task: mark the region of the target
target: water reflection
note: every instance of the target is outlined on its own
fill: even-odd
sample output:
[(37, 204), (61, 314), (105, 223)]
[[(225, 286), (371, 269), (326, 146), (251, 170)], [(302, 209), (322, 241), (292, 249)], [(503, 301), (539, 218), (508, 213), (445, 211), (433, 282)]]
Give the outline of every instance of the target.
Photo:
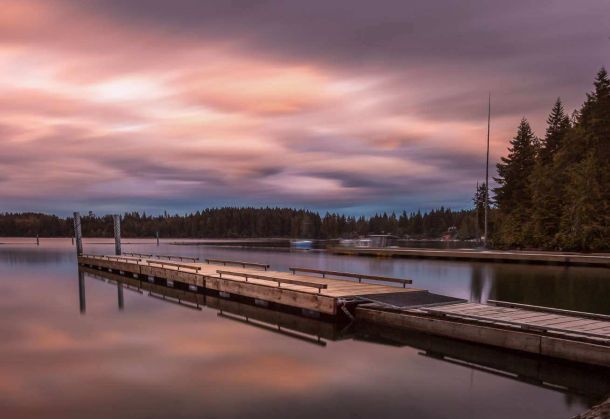
[(117, 282), (117, 295), (118, 307), (120, 311), (123, 311), (124, 309), (124, 303), (123, 290), (123, 286), (121, 282)]
[[(335, 324), (289, 312), (280, 314), (269, 307), (147, 283), (138, 284), (78, 274), (71, 239), (53, 241), (42, 239), (39, 248), (32, 244), (0, 245), (0, 414), (4, 417), (92, 418), (147, 417), (398, 417), (507, 418), (570, 417), (586, 409), (607, 390), (605, 374), (585, 368), (430, 337), (379, 329), (371, 330), (360, 324)], [(570, 269), (565, 273), (552, 267), (342, 257), (316, 252), (303, 253), (182, 246), (127, 240), (123, 242), (125, 251), (245, 260), (269, 264), (280, 270), (292, 265), (414, 278), (415, 286), (463, 298), (494, 298), (554, 306), (589, 305), (610, 314), (606, 273), (586, 268)], [(112, 253), (112, 241), (85, 241), (86, 253)], [(572, 291), (578, 295), (573, 299), (566, 295)]]
[(85, 277), (84, 271), (83, 271), (79, 269), (78, 276), (79, 301), (79, 306), (81, 315), (86, 313), (86, 303), (85, 284), (84, 275)]
[(175, 303), (191, 309), (195, 308), (199, 310), (203, 307), (216, 311), (218, 317), (301, 341), (325, 347), (328, 341), (334, 342), (352, 340), (394, 347), (408, 347), (417, 349), (419, 355), (451, 364), (540, 387), (564, 394), (572, 403), (579, 398), (581, 402), (590, 405), (603, 400), (610, 392), (610, 370), (505, 350), (418, 333), (378, 326), (356, 321), (349, 323), (317, 319), (264, 304), (235, 296), (224, 298), (214, 293), (208, 294), (165, 286), (82, 266), (79, 270), (79, 281), (83, 274), (106, 280), (122, 289), (123, 285), (139, 292), (146, 291), (149, 296), (161, 299), (169, 303)]

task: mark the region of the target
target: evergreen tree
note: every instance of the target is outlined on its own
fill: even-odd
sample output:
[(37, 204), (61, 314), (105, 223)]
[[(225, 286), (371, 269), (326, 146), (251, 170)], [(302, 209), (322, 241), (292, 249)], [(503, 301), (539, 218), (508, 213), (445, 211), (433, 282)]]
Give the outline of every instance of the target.
[(547, 164), (551, 162), (556, 152), (561, 146), (565, 136), (571, 127), (570, 119), (566, 114), (560, 98), (557, 99), (547, 120), (547, 125), (546, 134), (541, 144), (539, 159), (543, 164)]
[(606, 71), (603, 67), (598, 73), (594, 83), (595, 88), (593, 92), (587, 95), (587, 99), (580, 112), (574, 128), (571, 132), (565, 148), (561, 153), (562, 163), (567, 169), (566, 202), (563, 209), (559, 236), (559, 245), (565, 248), (588, 250), (610, 250), (610, 80)]
[(532, 217), (530, 222), (531, 226), (530, 230), (532, 235), (529, 241), (533, 245), (539, 247), (553, 247), (556, 242), (556, 236), (559, 230), (562, 208), (564, 204), (566, 176), (562, 166), (555, 160), (556, 152), (562, 148), (565, 139), (571, 128), (570, 119), (565, 113), (561, 100), (558, 97), (547, 120), (546, 134), (542, 142), (534, 170), (530, 178), (532, 198)]
[(507, 157), (501, 157), (501, 163), (497, 164), (498, 177), (493, 179), (500, 185), (494, 189), (497, 206), (503, 217), (502, 230), (496, 233), (496, 240), (500, 243), (510, 246), (524, 246), (527, 242), (528, 233), (527, 225), (531, 217), (532, 199), (529, 177), (533, 173), (536, 161), (538, 142), (527, 120), (523, 118), (518, 128), (517, 134), (510, 143), (509, 153)]

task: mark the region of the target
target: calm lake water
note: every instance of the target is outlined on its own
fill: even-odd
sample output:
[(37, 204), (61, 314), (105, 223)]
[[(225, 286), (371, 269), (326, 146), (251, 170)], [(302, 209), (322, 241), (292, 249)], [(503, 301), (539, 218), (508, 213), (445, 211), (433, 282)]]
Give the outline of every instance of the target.
[[(42, 239), (39, 248), (30, 240), (0, 239), (0, 358), (0, 418), (160, 418), (223, 417), (360, 418), (372, 417), (457, 418), (567, 418), (581, 412), (610, 393), (610, 381), (604, 371), (416, 334), (351, 327), (340, 328), (334, 337), (321, 337), (325, 346), (219, 316), (219, 310), (210, 307), (194, 310), (124, 288), (120, 310), (118, 286), (85, 273), (82, 288), (84, 307), (79, 300), (79, 278), (74, 249), (68, 239)], [(123, 239), (123, 251), (224, 258), (270, 263), (273, 269), (283, 270), (290, 266), (315, 267), (412, 278), (415, 286), (475, 301), (495, 299), (610, 314), (610, 273), (605, 269), (347, 257), (317, 252), (291, 252), (284, 250), (256, 250), (195, 246), (155, 245), (152, 241)], [(85, 241), (85, 253), (112, 254), (111, 240), (92, 239)]]

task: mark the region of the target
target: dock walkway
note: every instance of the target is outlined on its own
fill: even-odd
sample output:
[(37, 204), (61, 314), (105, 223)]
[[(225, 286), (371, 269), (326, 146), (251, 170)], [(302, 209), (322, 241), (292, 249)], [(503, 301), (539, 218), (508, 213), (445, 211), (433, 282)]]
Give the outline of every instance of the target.
[[(250, 267), (232, 266), (226, 261), (221, 264), (176, 261), (152, 257), (80, 255), (79, 264), (118, 275), (140, 283), (148, 282), (206, 293), (211, 292), (220, 298), (245, 298), (254, 303), (281, 309), (299, 309), (306, 315), (317, 313), (334, 317), (344, 315), (352, 319), (380, 325), (417, 331), (425, 333), (574, 361), (610, 367), (610, 316), (495, 301), (490, 304), (471, 303), (452, 297), (434, 294), (422, 289), (406, 287), (410, 280), (303, 268), (290, 268), (290, 272), (271, 271), (264, 265), (254, 264)], [(296, 274), (305, 271), (310, 275)]]
[[(416, 288), (407, 288), (384, 284), (381, 276), (373, 283), (347, 279), (334, 278), (258, 269), (256, 267), (248, 268), (207, 263), (189, 262), (177, 262), (148, 257), (135, 257), (83, 255), (79, 257), (79, 264), (120, 272), (127, 272), (143, 278), (152, 277), (172, 282), (178, 282), (191, 286), (273, 302), (289, 306), (320, 312), (325, 314), (336, 315), (339, 307), (362, 296), (370, 299), (379, 295), (408, 293), (422, 291)], [(397, 278), (387, 278), (389, 282)]]
[(590, 266), (610, 268), (610, 254), (585, 254), (527, 251), (474, 250), (470, 249), (426, 249), (404, 248), (369, 248), (347, 247), (329, 247), (329, 252), (342, 255), (392, 257), (442, 259), (462, 261), (480, 261), (513, 263), (549, 264), (583, 266)]
[(514, 327), (524, 330), (543, 332), (554, 334), (558, 336), (579, 337), (601, 344), (610, 344), (610, 316), (601, 315), (597, 318), (590, 318), (574, 315), (562, 315), (550, 312), (475, 303), (460, 303), (420, 309), (425, 312), (437, 316), (479, 321), (502, 326)]

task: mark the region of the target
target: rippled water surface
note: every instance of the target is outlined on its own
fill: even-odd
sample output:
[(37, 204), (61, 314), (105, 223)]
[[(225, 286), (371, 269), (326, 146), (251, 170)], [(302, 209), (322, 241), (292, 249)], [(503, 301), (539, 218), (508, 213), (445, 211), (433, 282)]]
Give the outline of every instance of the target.
[[(427, 336), (343, 325), (320, 325), (318, 320), (273, 313), (233, 301), (210, 300), (198, 310), (177, 304), (86, 273), (80, 285), (75, 253), (69, 239), (42, 239), (38, 248), (30, 240), (0, 239), (0, 308), (0, 418), (242, 417), (318, 417), (511, 418), (570, 417), (588, 408), (610, 392), (605, 373), (593, 369)], [(610, 277), (607, 269), (345, 257), (316, 252), (290, 252), (283, 250), (252, 250), (196, 246), (155, 245), (152, 241), (123, 239), (123, 251), (236, 259), (268, 263), (281, 271), (292, 265), (413, 278), (414, 286), (475, 301), (496, 299), (610, 314)], [(114, 250), (108, 239), (85, 241), (85, 253), (110, 254)], [(248, 325), (244, 312), (259, 320)]]

